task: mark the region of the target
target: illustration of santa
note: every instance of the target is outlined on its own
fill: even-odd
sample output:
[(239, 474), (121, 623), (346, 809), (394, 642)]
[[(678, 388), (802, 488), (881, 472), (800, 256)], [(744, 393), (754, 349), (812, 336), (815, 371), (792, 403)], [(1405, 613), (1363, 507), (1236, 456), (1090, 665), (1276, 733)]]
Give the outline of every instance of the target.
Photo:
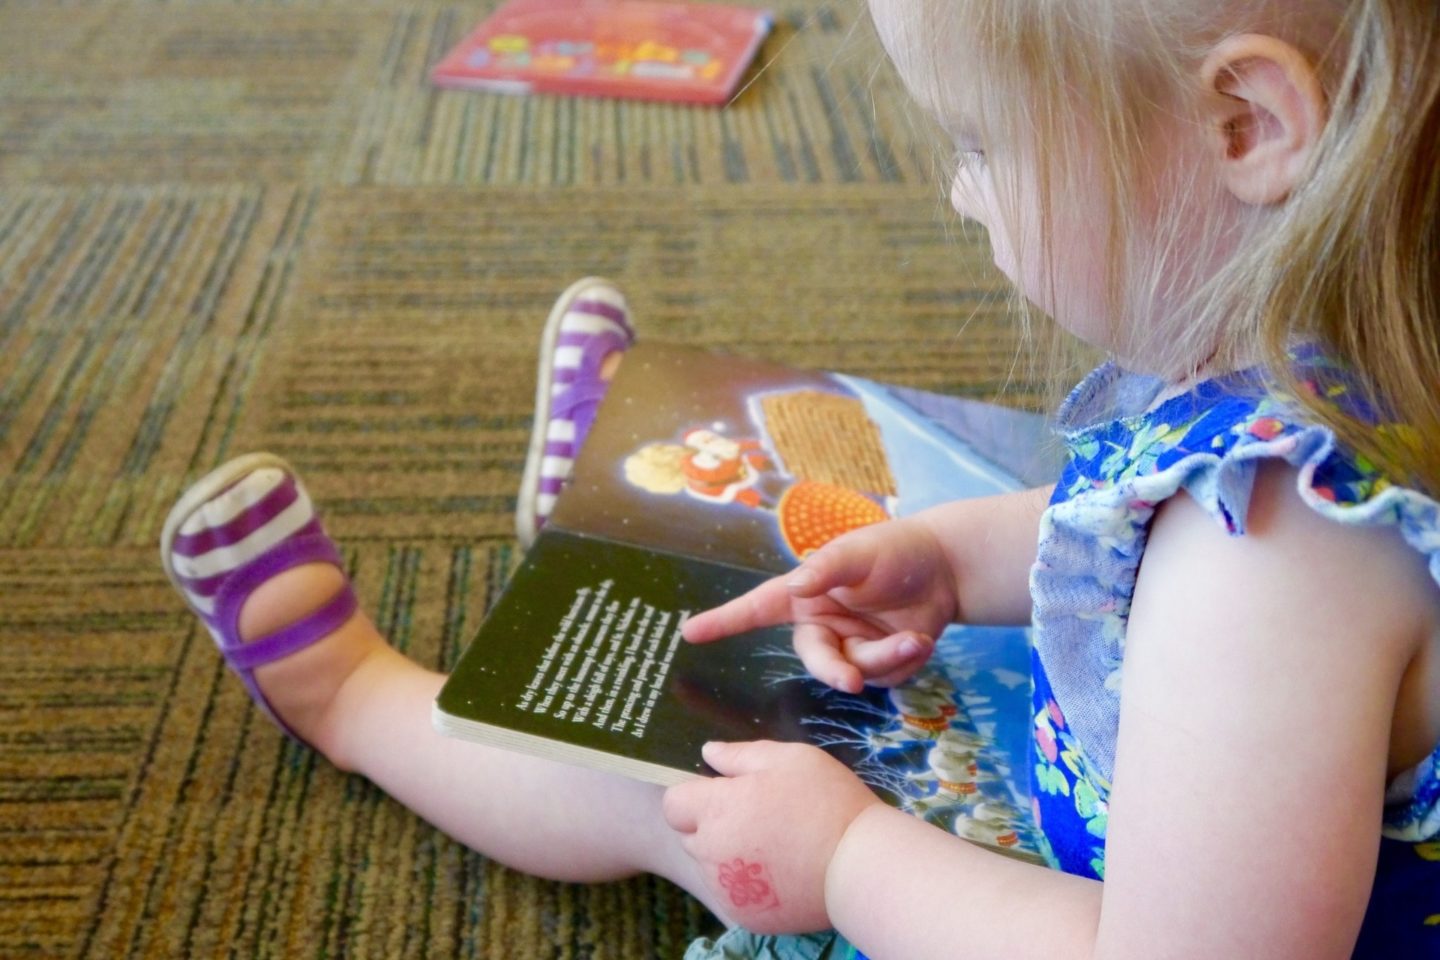
[(625, 458), (622, 466), (627, 483), (648, 493), (668, 496), (681, 495), (719, 506), (733, 503), (774, 514), (784, 548), (798, 560), (846, 531), (888, 518), (884, 507), (863, 493), (831, 483), (812, 480), (797, 480), (782, 471), (759, 439), (727, 437), (718, 426), (685, 429), (678, 442), (650, 442)]
[(680, 461), (680, 468), (685, 478), (686, 492), (699, 499), (720, 503), (739, 502), (756, 508), (761, 505), (761, 497), (755, 486), (761, 474), (771, 468), (771, 463), (758, 440), (748, 438), (736, 440), (706, 428), (694, 428), (683, 434), (682, 443), (686, 450)]

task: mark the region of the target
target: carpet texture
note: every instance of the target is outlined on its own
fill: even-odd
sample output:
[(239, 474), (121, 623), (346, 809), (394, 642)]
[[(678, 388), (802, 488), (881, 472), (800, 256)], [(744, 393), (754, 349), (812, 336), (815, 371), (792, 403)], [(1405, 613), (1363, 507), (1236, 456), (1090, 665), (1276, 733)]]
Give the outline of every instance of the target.
[(930, 151), (899, 107), (899, 86), (878, 64), (859, 1), (776, 0), (779, 25), (747, 90), (729, 110), (434, 91), (425, 71), (495, 4), (384, 0), (266, 2), (79, 0), (62, 4), (0, 1), (0, 957), (510, 957), (671, 958), (715, 922), (678, 889), (649, 877), (588, 888), (540, 881), (506, 870), (447, 839), (375, 789), (288, 742), (255, 711), (169, 588), (154, 550), (164, 512), (187, 483), (229, 456), (262, 448), (283, 454), (300, 468), (342, 547), (363, 604), (396, 645), (429, 667), (451, 665), (514, 566), (512, 511), (530, 425), (536, 339), (552, 298), (578, 275), (607, 274), (628, 289), (643, 334), (974, 396), (1031, 404), (1036, 393), (1014, 382), (1015, 339), (984, 248), (947, 213)]

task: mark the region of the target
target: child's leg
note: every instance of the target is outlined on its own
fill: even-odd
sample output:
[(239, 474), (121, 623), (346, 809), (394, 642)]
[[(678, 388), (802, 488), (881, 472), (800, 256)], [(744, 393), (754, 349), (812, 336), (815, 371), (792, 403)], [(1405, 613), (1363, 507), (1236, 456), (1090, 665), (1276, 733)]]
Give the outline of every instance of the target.
[[(690, 864), (661, 816), (659, 787), (441, 736), (431, 726), (429, 711), (445, 677), (423, 668), (388, 646), (362, 611), (318, 644), (255, 671), (258, 682), (274, 709), (298, 734), (343, 769), (363, 774), (402, 803), (462, 843), (515, 868), (554, 879), (588, 881), (613, 879), (642, 871), (661, 873), (694, 890), (704, 889), (686, 876)], [(281, 574), (257, 590), (241, 613), (241, 637), (260, 636), (294, 621), (342, 587), (342, 574), (334, 567), (311, 565)]]
[[(695, 867), (663, 820), (659, 787), (440, 736), (430, 725), (431, 704), (444, 679), (389, 648), (365, 613), (358, 611), (295, 648), (287, 638), (278, 659), (252, 667), (260, 701), (295, 735), (347, 770), (357, 771), (458, 841), (517, 869), (562, 881), (602, 881), (645, 871), (667, 876), (715, 908)], [(161, 546), (168, 572), (218, 640), (231, 664), (244, 663), (249, 651), (276, 643), (277, 631), (297, 625), (303, 634), (316, 610), (333, 609), (333, 600), (350, 589), (334, 560), (294, 563), (296, 541), (327, 544), (302, 489), (273, 457), (221, 471), (219, 481), (196, 484), (201, 495), (182, 498)], [(274, 505), (288, 485), (291, 502)], [(224, 612), (239, 603), (232, 625)]]
[(591, 277), (577, 281), (559, 295), (541, 334), (533, 428), (516, 508), (516, 531), (522, 546), (527, 547), (548, 518), (555, 500), (566, 483), (599, 404), (624, 352), (635, 341), (635, 330), (624, 295), (608, 280)]

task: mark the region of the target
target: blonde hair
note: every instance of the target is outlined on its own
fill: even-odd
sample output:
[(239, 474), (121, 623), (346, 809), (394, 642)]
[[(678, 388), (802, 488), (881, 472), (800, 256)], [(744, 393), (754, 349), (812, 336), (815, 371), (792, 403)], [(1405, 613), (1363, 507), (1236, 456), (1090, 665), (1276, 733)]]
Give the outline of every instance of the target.
[[(950, 110), (973, 118), (987, 141), (1024, 146), (1037, 166), (1037, 231), (1048, 234), (1064, 196), (1090, 195), (1108, 209), (1104, 287), (1111, 318), (1122, 318), (1144, 305), (1165, 302), (1175, 320), (1114, 330), (1165, 375), (1183, 380), (1208, 363), (1222, 369), (1260, 361), (1280, 388), (1355, 451), (1397, 479), (1440, 492), (1440, 64), (1440, 15), (1433, 0), (1314, 0), (1302, 5), (1257, 0), (935, 0), (874, 0), (905, 5), (911, 16), (889, 46), (914, 89), (943, 115)], [(1207, 51), (1228, 35), (1266, 32), (1291, 42), (1314, 60), (1328, 99), (1329, 117), (1302, 185), (1278, 206), (1258, 211), (1238, 239), (1239, 255), (1225, 252), (1238, 240), (1200, 229), (1216, 196), (1196, 184), (1153, 181), (1156, 123), (1163, 117), (1201, 121), (1200, 65)], [(1371, 406), (1406, 429), (1388, 432), (1353, 419), (1298, 384), (1288, 352), (1303, 339), (1315, 342), (1357, 376)], [(1002, 195), (1002, 215), (1015, 247), (1026, 243), (1017, 196)], [(944, 69), (958, 57), (974, 64), (973, 84), (959, 91)], [(1212, 276), (1194, 277), (1194, 263), (1219, 262)], [(1155, 199), (1142, 210), (1142, 193)]]

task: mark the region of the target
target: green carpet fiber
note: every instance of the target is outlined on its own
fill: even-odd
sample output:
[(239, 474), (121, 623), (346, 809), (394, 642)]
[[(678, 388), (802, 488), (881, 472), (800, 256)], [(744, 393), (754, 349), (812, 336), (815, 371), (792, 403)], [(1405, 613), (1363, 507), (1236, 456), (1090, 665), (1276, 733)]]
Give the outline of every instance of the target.
[(495, 4), (407, 0), (198, 2), (0, 0), (0, 957), (308, 957), (670, 958), (715, 922), (679, 889), (649, 877), (584, 888), (512, 873), (450, 840), (372, 787), (286, 740), (253, 707), (167, 584), (154, 549), (165, 511), (188, 482), (230, 456), (262, 448), (283, 454), (300, 468), (342, 547), (365, 608), (400, 649), (437, 670), (453, 663), (517, 559), (511, 514), (531, 420), (535, 344), (551, 300), (575, 276), (606, 274), (626, 287), (644, 335), (976, 396), (1033, 402), (1015, 374), (1015, 338), (982, 243), (945, 210), (943, 185), (889, 73), (880, 68), (859, 1), (776, 0), (779, 25), (746, 92), (728, 110), (433, 90), (425, 71)]

